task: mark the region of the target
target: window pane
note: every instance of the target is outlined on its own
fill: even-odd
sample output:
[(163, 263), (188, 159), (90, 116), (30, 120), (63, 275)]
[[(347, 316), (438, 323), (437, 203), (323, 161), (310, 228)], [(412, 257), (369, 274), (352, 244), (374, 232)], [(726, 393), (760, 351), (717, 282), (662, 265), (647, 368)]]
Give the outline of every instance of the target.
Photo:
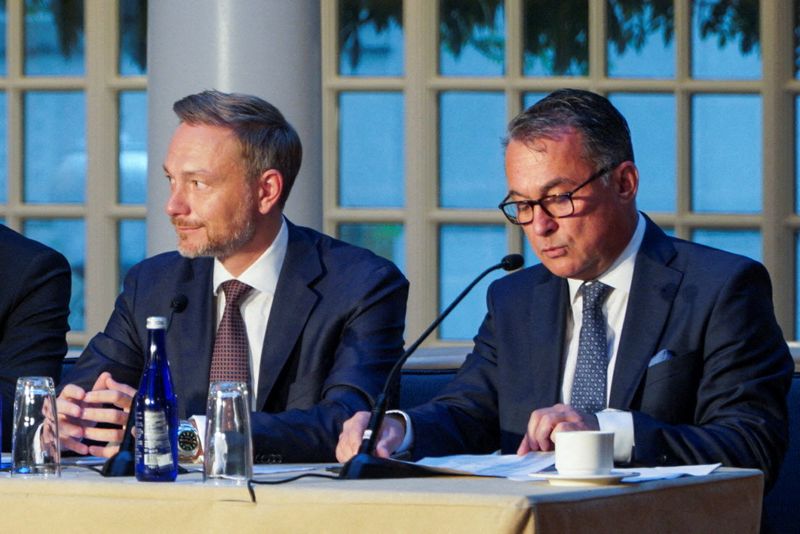
[(761, 56), (759, 42), (759, 17), (758, 0), (742, 0), (735, 2), (715, 2), (696, 0), (692, 2), (692, 77), (704, 79), (758, 79), (761, 75)]
[(145, 75), (147, 65), (146, 54), (147, 14), (148, 0), (119, 0), (119, 23), (120, 39), (119, 48), (120, 54), (118, 67), (120, 75)]
[[(795, 236), (795, 293), (795, 331), (793, 336), (787, 332), (784, 333), (787, 338), (792, 339), (797, 339), (800, 335), (800, 233), (796, 233)], [(774, 279), (772, 283), (776, 283)]]
[(339, 238), (349, 243), (369, 249), (378, 255), (388, 259), (397, 265), (401, 271), (405, 271), (405, 244), (404, 229), (401, 224), (385, 223), (345, 223), (338, 226)]
[(7, 100), (5, 92), (0, 91), (0, 203), (6, 203), (8, 199), (8, 149), (7, 126), (8, 122), (7, 111)]
[(119, 203), (146, 203), (147, 153), (147, 96), (145, 91), (126, 91), (120, 93), (119, 98), (119, 178)]
[(631, 2), (620, 0), (608, 0), (608, 75), (614, 77), (675, 78), (675, 54), (673, 42), (674, 24), (674, 7), (672, 2), (655, 1)]
[[(339, 204), (344, 207), (402, 207), (404, 203), (404, 143), (403, 98), (401, 93), (344, 92), (340, 94), (339, 173)], [(380, 123), (380, 134), (376, 130), (376, 123)]]
[(548, 93), (524, 93), (523, 98), (523, 108), (526, 109), (534, 104), (548, 95)]
[(637, 196), (637, 206), (644, 211), (675, 212), (677, 195), (676, 178), (676, 116), (674, 95), (668, 94), (618, 94), (609, 95), (611, 101), (627, 119), (631, 132), (636, 162), (640, 172), (639, 190)]
[(695, 211), (747, 213), (757, 213), (761, 211), (762, 197), (761, 98), (755, 95), (702, 95), (693, 97), (692, 108), (692, 206)]
[[(794, 0), (794, 70), (795, 78), (800, 78), (800, 0)], [(796, 336), (800, 334), (800, 330), (798, 330)], [(797, 320), (800, 321), (800, 315)]]
[(6, 75), (7, 71), (6, 34), (7, 36), (7, 17), (6, 2), (4, 0), (0, 6), (0, 75)]
[(86, 153), (85, 128), (85, 102), (83, 93), (75, 91), (63, 92), (32, 92), (24, 94), (24, 201), (34, 203), (82, 203), (85, 197)]
[(459, 76), (501, 76), (505, 69), (504, 57), (505, 37), (503, 0), (439, 0), (440, 23), (439, 28), (439, 65), (441, 74)]
[(447, 92), (440, 95), (440, 206), (447, 208), (495, 208), (504, 196), (506, 188), (504, 177), (503, 151), (500, 141), (505, 133), (505, 99), (503, 93), (461, 92)]
[(762, 245), (760, 232), (752, 230), (695, 230), (692, 235), (692, 241), (749, 257), (758, 261), (762, 261)]
[(535, 253), (524, 233), (520, 229), (520, 234), (522, 242), (522, 252), (524, 259), (524, 266), (527, 267), (535, 265), (541, 263), (538, 257)]
[(523, 7), (524, 11), (523, 38), (524, 43), (523, 60), (523, 74), (527, 76), (546, 76), (561, 75), (584, 76), (588, 74), (588, 0), (524, 0)]
[[(796, 97), (795, 100), (795, 122), (794, 120), (795, 136), (794, 140), (795, 142), (795, 211), (800, 213), (800, 97)], [(798, 330), (798, 336), (800, 336), (800, 330)], [(800, 285), (799, 287), (798, 294), (800, 294)]]
[(118, 282), (121, 288), (124, 278), (130, 268), (137, 263), (143, 260), (146, 256), (146, 222), (143, 220), (121, 220), (118, 224), (118, 230), (119, 248), (118, 252), (119, 264), (118, 266), (119, 278)]
[(79, 1), (49, 0), (25, 0), (25, 33), (24, 70), (27, 75), (82, 75), (84, 71), (84, 35), (83, 2)]
[(36, 219), (30, 219), (23, 222), (23, 234), (47, 245), (62, 253), (70, 264), (72, 272), (72, 282), (69, 323), (72, 331), (80, 331), (85, 329), (84, 316), (85, 256), (85, 224), (83, 220), (65, 219), (54, 219), (50, 220)]
[(402, 76), (404, 57), (403, 55), (404, 41), (402, 22), (402, 0), (384, 0), (366, 5), (363, 0), (339, 0), (339, 72), (343, 75), (386, 76)]
[[(443, 311), (468, 284), (486, 268), (500, 261), (506, 253), (505, 227), (499, 225), (441, 225), (440, 230), (439, 288), (439, 312)], [(468, 340), (474, 337), (486, 313), (486, 291), (490, 282), (504, 274), (501, 269), (489, 275), (470, 292), (439, 327), (440, 339), (455, 340)]]

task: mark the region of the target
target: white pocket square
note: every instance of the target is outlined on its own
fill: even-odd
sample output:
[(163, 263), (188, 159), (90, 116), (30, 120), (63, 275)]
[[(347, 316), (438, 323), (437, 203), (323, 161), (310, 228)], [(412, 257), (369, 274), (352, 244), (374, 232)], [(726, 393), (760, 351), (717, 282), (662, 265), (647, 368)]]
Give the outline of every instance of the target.
[(665, 362), (676, 356), (671, 350), (663, 349), (654, 355), (650, 360), (648, 366), (649, 367)]

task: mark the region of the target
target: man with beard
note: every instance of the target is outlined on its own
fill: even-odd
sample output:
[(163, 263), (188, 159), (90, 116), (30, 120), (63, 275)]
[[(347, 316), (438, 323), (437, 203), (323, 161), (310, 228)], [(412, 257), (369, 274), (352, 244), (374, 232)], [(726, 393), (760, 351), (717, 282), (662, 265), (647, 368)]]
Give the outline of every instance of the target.
[[(408, 283), (393, 264), (366, 251), (287, 221), (282, 212), (301, 162), (301, 144), (295, 131), (274, 106), (254, 96), (207, 91), (177, 101), (173, 108), (181, 121), (170, 144), (163, 168), (172, 193), (165, 207), (178, 236), (178, 250), (146, 259), (130, 270), (105, 331), (94, 336), (65, 382), (58, 399), (61, 447), (82, 454), (109, 456), (116, 452), (147, 354), (146, 317), (156, 315), (171, 317), (165, 341), (181, 418), (204, 414), (209, 381), (228, 378), (231, 372), (241, 372), (250, 385), (255, 462), (293, 462), (332, 461), (338, 432), (343, 421), (359, 410), (369, 409), (372, 397), (378, 394), (392, 365), (401, 354)], [(243, 325), (241, 360), (231, 368), (232, 350), (221, 341), (222, 323)]]

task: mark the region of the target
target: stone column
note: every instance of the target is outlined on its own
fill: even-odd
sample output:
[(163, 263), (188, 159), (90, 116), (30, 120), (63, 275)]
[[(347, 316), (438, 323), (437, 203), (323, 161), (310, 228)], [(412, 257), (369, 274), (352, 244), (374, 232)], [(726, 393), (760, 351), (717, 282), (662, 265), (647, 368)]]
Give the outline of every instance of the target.
[(254, 94), (274, 104), (297, 130), (303, 144), (303, 163), (285, 210), (286, 215), (295, 223), (322, 229), (322, 198), (320, 8), (319, 0), (171, 0), (150, 2), (148, 8), (148, 190), (147, 205), (148, 255), (176, 248), (174, 232), (164, 212), (168, 189), (162, 166), (168, 144), (177, 122), (171, 105), (183, 96), (207, 89)]

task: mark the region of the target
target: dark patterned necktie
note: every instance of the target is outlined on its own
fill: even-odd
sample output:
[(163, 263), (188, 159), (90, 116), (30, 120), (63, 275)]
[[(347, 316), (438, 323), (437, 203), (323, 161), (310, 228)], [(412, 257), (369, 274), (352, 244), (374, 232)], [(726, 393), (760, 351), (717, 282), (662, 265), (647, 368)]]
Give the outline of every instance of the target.
[(603, 410), (606, 406), (606, 388), (608, 361), (608, 356), (606, 332), (607, 330), (606, 321), (602, 311), (603, 302), (611, 287), (596, 281), (590, 281), (582, 284), (583, 298), (582, 325), (580, 330), (577, 362), (571, 396), (571, 404), (574, 408), (589, 413), (596, 413)]
[(245, 382), (250, 388), (250, 381), (248, 341), (245, 324), (239, 308), (239, 304), (253, 288), (237, 280), (228, 280), (221, 285), (226, 298), (225, 308), (216, 334), (213, 351), (210, 375), (210, 381), (230, 381)]

